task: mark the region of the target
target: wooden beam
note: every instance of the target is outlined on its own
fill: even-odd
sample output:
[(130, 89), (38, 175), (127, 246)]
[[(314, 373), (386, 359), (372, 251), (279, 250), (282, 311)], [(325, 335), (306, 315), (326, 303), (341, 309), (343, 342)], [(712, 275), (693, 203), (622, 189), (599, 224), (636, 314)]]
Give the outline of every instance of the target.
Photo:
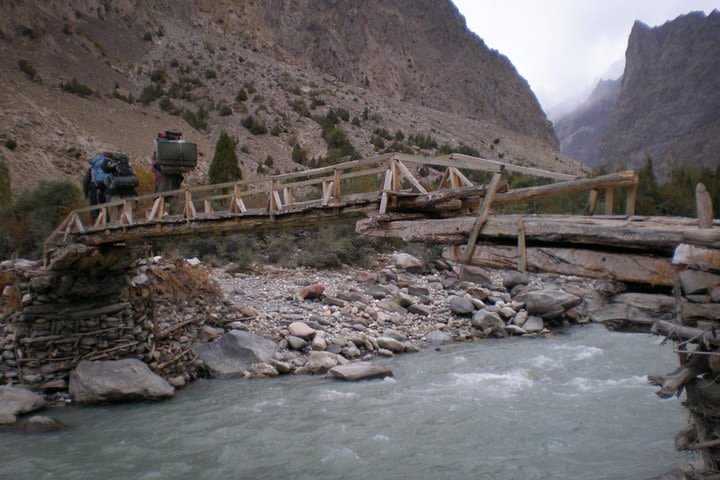
[(494, 172), (499, 171), (500, 165), (496, 162), (479, 159), (472, 157), (463, 158), (441, 157), (432, 157), (412, 155), (409, 154), (395, 153), (393, 158), (407, 163), (411, 163), (449, 167), (466, 168), (472, 170), (476, 170)]
[(133, 225), (133, 210), (131, 201), (125, 200), (123, 203), (122, 211), (121, 211), (119, 219), (119, 223), (122, 225)]
[[(527, 267), (529, 271), (535, 271), (603, 279), (657, 286), (672, 286), (672, 268), (667, 258), (627, 253), (615, 253), (575, 248), (527, 247)], [(483, 244), (476, 247), (468, 262), (464, 262), (466, 248), (455, 246), (445, 248), (443, 256), (448, 259), (474, 265), (492, 268), (513, 269), (517, 267), (517, 247)]]
[(147, 219), (149, 221), (160, 221), (164, 214), (164, 196), (158, 196), (153, 205)]
[(604, 198), (605, 202), (605, 215), (612, 215), (614, 206), (614, 187), (609, 186), (605, 188), (605, 194)]
[[(682, 223), (666, 223), (665, 217), (649, 217), (642, 220), (630, 220), (623, 217), (607, 218), (596, 216), (541, 215), (524, 217), (523, 223), (527, 242), (567, 243), (613, 247), (641, 250), (652, 250), (668, 255), (680, 244), (703, 246), (712, 249), (720, 249), (720, 228), (704, 229), (691, 228)], [(402, 220), (388, 222), (363, 220), (357, 223), (356, 230), (366, 235), (401, 238), (407, 241), (413, 241), (417, 238), (431, 238), (435, 236), (457, 235), (466, 240), (476, 218), (468, 216), (436, 219), (421, 214), (421, 218), (412, 221)], [(517, 235), (517, 215), (494, 215), (489, 217), (479, 237), (486, 241), (513, 241)], [(708, 263), (713, 251), (704, 249), (702, 253), (693, 254), (687, 261)], [(678, 255), (678, 263), (691, 254)], [(720, 260), (720, 255), (715, 250), (715, 256)]]
[(339, 203), (341, 200), (341, 182), (342, 178), (341, 174), (341, 170), (335, 168), (334, 172), (333, 187), (332, 195), (336, 203)]
[(454, 174), (457, 178), (459, 182), (459, 187), (462, 186), (474, 186), (474, 183), (467, 178), (460, 170), (454, 167), (449, 168), (451, 169)]
[(192, 193), (187, 189), (184, 196), (185, 204), (183, 211), (183, 217), (186, 219), (194, 219), (197, 214), (193, 201), (192, 197)]
[(403, 177), (407, 179), (416, 190), (422, 193), (427, 193), (427, 191), (414, 176), (407, 167), (401, 161), (395, 161)]
[(381, 215), (386, 213), (388, 201), (388, 192), (391, 188), (393, 181), (393, 172), (392, 168), (388, 167), (386, 171), (383, 187), (383, 192), (381, 198), (379, 209), (379, 214)]
[(626, 200), (626, 211), (625, 213), (628, 218), (634, 215), (635, 211), (637, 192), (638, 182), (639, 182), (637, 173), (633, 172), (633, 181), (632, 185), (628, 186), (626, 190), (627, 191)]
[(586, 209), (586, 215), (591, 216), (593, 215), (595, 210), (598, 194), (598, 190), (596, 189), (592, 189), (589, 194)]
[(283, 200), (285, 205), (292, 205), (295, 201), (294, 195), (293, 194), (291, 188), (285, 187), (283, 189)]
[(499, 184), (502, 176), (502, 166), (499, 172), (494, 173), (488, 188), (488, 190), (471, 231), (463, 260), (463, 263), (468, 263), (472, 255), (472, 253), (480, 231), (487, 220)]
[(695, 190), (696, 198), (696, 206), (698, 221), (698, 227), (704, 229), (713, 228), (713, 209), (712, 200), (704, 184), (698, 183)]
[(334, 182), (330, 180), (329, 184), (328, 182), (323, 182), (323, 188), (322, 203), (323, 207), (328, 205), (334, 189)]
[(523, 272), (527, 272), (527, 258), (526, 243), (524, 225), (524, 220), (521, 216), (517, 219), (518, 237), (518, 262), (517, 267), (518, 271)]
[[(526, 167), (503, 162), (476, 157), (457, 153), (452, 153), (449, 158), (456, 160), (461, 160), (485, 165), (495, 169), (491, 171), (498, 171), (501, 166), (508, 172), (514, 172), (528, 175), (538, 177), (548, 178), (556, 180), (574, 180), (580, 178), (576, 175), (574, 175), (550, 171), (532, 167)], [(460, 168), (465, 168), (461, 166)]]

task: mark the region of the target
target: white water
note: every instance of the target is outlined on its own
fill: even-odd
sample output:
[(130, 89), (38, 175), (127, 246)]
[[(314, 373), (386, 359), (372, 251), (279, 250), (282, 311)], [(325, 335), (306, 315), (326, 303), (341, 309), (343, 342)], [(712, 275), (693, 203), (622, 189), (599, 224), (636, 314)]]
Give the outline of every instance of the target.
[(293, 376), (264, 380), (199, 381), (164, 403), (59, 409), (50, 413), (73, 427), (65, 432), (34, 436), (0, 433), (0, 478), (15, 479), (396, 479), (484, 478), (491, 479), (643, 479), (666, 472), (684, 459), (672, 449), (673, 436), (688, 420), (679, 400), (659, 400), (645, 380), (646, 374), (671, 371), (676, 361), (669, 347), (658, 345), (658, 339), (647, 335), (610, 333), (600, 326), (573, 329), (551, 339), (509, 339), (444, 346), (440, 352), (431, 350), (384, 361), (395, 371), (395, 379), (358, 383), (344, 383), (319, 377)]

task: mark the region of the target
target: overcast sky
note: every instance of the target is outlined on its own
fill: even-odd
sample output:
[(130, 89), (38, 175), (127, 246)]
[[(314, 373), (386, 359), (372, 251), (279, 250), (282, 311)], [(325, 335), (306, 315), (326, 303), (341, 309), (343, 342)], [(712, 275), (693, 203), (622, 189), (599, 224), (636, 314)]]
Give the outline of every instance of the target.
[(600, 78), (605, 76), (615, 63), (615, 71), (624, 64), (624, 56), (631, 27), (636, 19), (652, 26), (660, 25), (686, 12), (701, 10), (708, 14), (715, 8), (720, 8), (720, 0), (459, 0), (453, 0), (466, 20), (469, 28), (481, 37), (490, 48), (496, 49), (509, 58), (519, 72), (528, 82), (546, 111), (556, 109), (562, 103), (589, 92)]

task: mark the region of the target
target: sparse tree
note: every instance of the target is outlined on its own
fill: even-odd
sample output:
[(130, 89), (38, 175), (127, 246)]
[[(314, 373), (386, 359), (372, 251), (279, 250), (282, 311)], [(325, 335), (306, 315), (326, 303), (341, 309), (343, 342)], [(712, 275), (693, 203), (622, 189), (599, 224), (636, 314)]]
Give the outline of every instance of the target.
[(6, 208), (10, 206), (12, 198), (11, 197), (11, 181), (9, 168), (6, 162), (2, 159), (0, 159), (0, 209)]
[(238, 164), (238, 159), (235, 151), (236, 145), (235, 141), (223, 130), (216, 144), (214, 155), (209, 168), (209, 178), (211, 184), (224, 183), (242, 179), (242, 174)]

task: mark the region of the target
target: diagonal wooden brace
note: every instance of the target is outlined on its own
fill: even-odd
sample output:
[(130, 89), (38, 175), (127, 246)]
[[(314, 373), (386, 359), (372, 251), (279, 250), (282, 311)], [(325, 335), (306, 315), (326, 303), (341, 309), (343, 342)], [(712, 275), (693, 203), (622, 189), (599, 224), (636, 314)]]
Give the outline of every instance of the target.
[(478, 212), (478, 215), (475, 221), (466, 247), (463, 255), (462, 262), (466, 265), (471, 259), (478, 236), (490, 213), (490, 210), (505, 167), (501, 167), (499, 172), (494, 173), (482, 204)]

